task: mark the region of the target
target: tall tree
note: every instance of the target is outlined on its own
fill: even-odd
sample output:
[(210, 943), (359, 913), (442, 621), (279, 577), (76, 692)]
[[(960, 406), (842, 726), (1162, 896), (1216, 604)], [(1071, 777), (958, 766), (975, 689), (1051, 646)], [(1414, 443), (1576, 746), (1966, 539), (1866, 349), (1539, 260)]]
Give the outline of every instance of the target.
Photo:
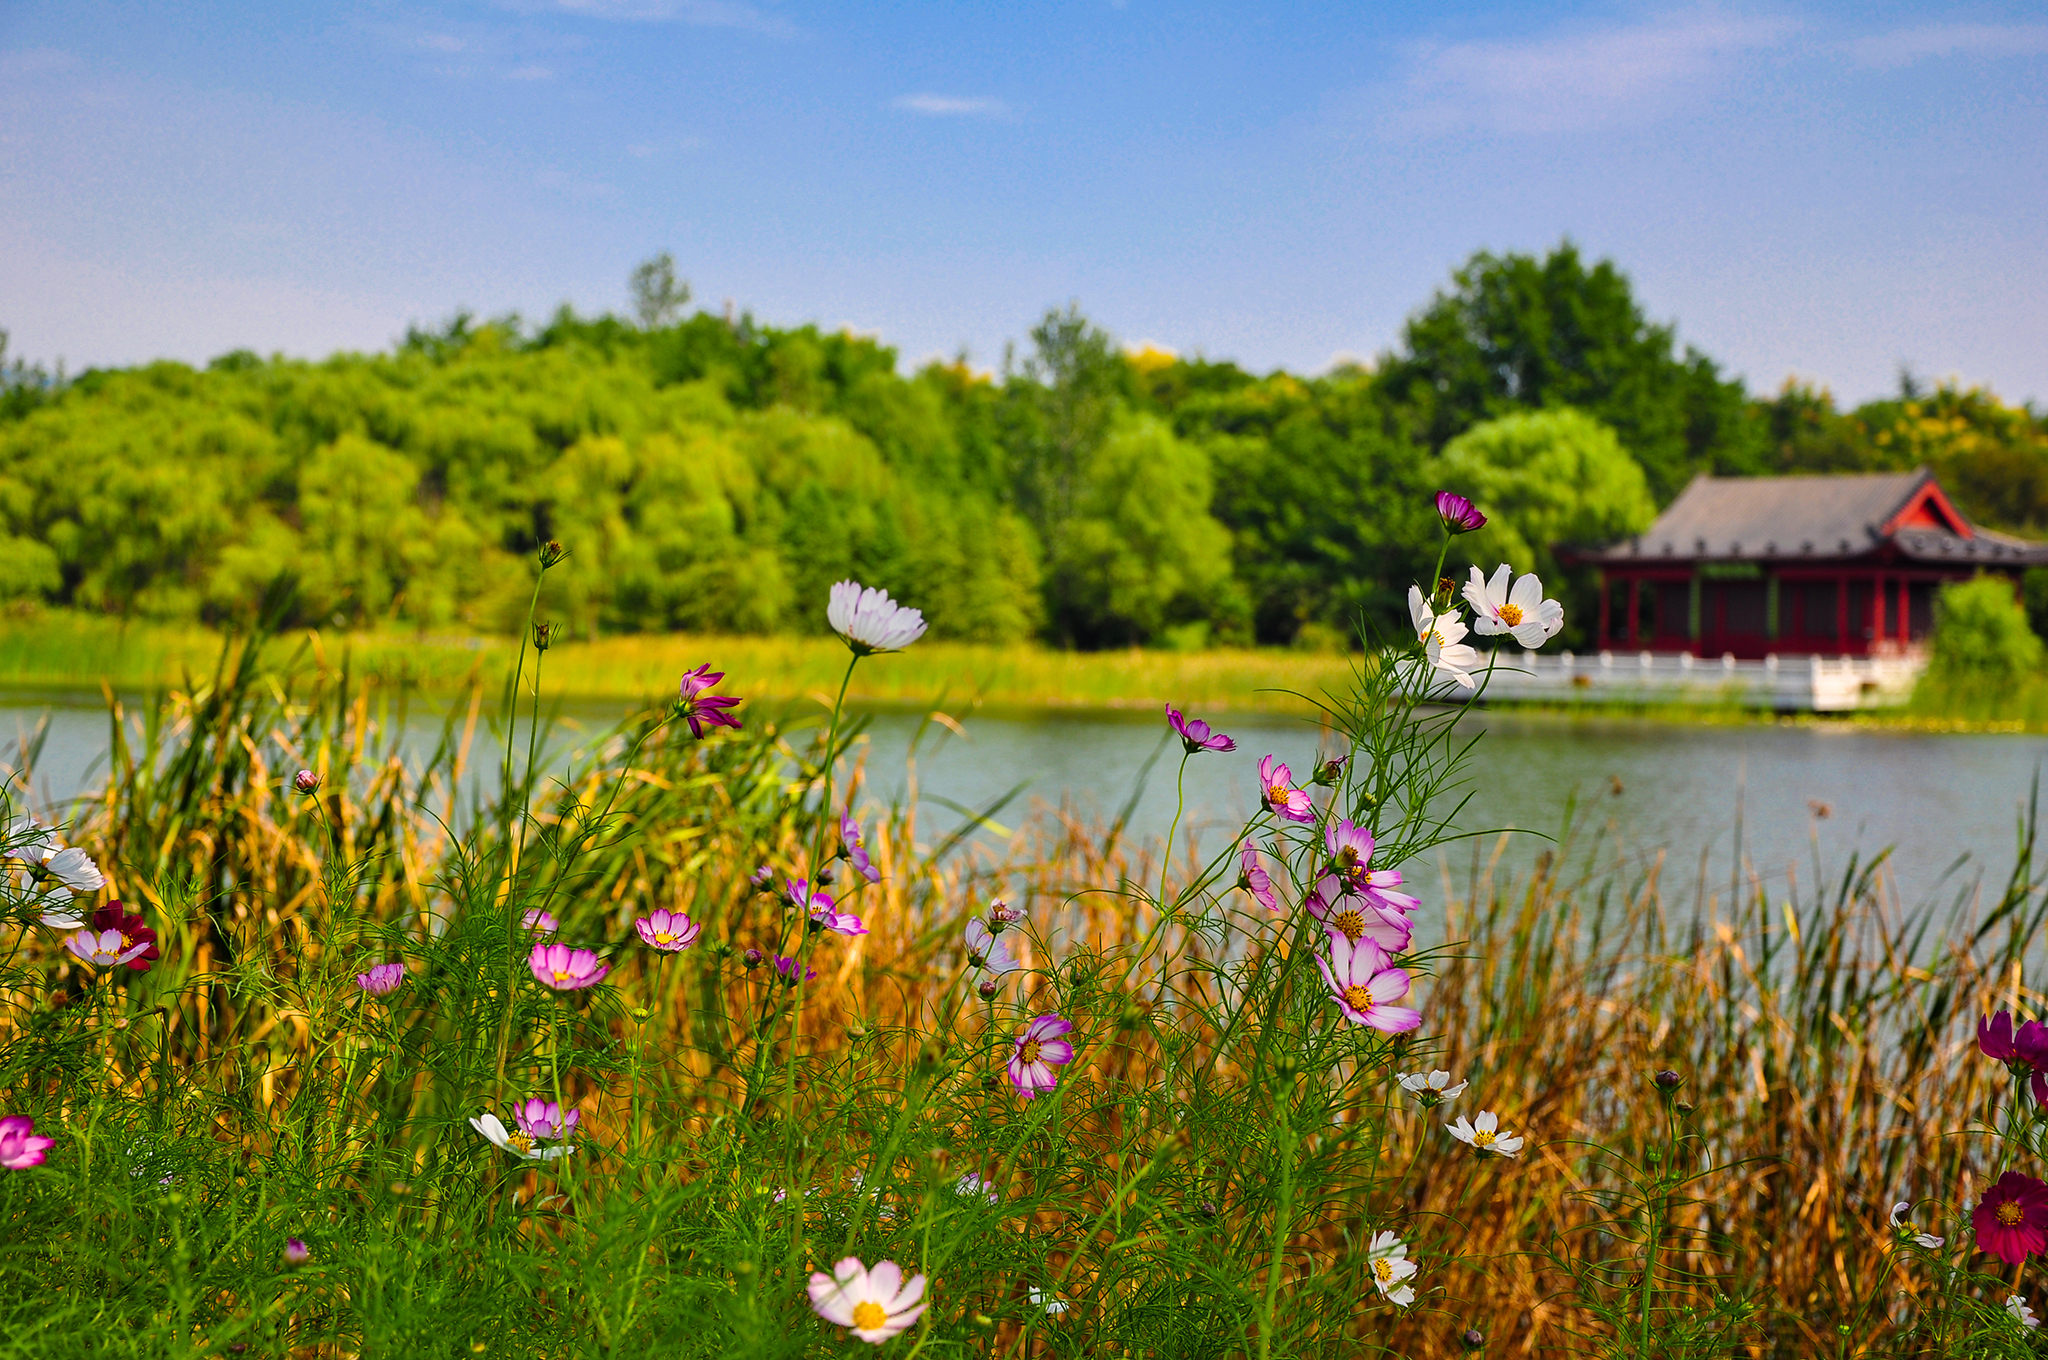
[(1573, 405), (1615, 429), (1625, 449), (1641, 463), (1659, 503), (1668, 501), (1699, 470), (1735, 473), (1759, 471), (1760, 443), (1740, 383), (1724, 379), (1713, 361), (1690, 347), (1678, 353), (1672, 327), (1651, 323), (1634, 297), (1628, 278), (1609, 260), (1588, 267), (1568, 240), (1545, 256), (1476, 254), (1404, 329), (1405, 353), (1384, 358), (1379, 378), (1413, 435), (1437, 450), (1471, 426), (1517, 411)]
[(688, 281), (677, 279), (672, 255), (665, 251), (639, 265), (630, 276), (629, 285), (636, 317), (643, 330), (655, 330), (668, 325), (679, 316), (692, 295)]

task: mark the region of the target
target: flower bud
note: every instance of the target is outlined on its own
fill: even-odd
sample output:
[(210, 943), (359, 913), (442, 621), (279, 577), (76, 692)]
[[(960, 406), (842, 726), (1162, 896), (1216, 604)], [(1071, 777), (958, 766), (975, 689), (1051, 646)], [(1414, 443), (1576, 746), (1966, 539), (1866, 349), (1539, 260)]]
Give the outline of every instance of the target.
[(834, 882), (835, 874), (833, 867), (828, 864), (818, 870), (817, 879), (819, 887), (828, 886)]
[(305, 1243), (300, 1239), (295, 1237), (288, 1239), (282, 1254), (286, 1263), (293, 1265), (301, 1264), (309, 1259), (310, 1253)]
[(536, 651), (541, 652), (548, 650), (551, 644), (552, 632), (552, 624), (546, 621), (536, 621), (533, 626), (533, 644)]
[(1316, 785), (1326, 787), (1334, 786), (1341, 782), (1345, 757), (1336, 757), (1323, 762), (1316, 768), (1311, 781)]
[(1682, 1083), (1683, 1079), (1676, 1071), (1665, 1069), (1657, 1072), (1653, 1078), (1655, 1085), (1662, 1091), (1669, 1092), (1674, 1090)]
[(322, 775), (310, 769), (300, 769), (294, 777), (293, 783), (296, 790), (304, 794), (311, 794), (318, 789), (322, 781)]
[(742, 957), (745, 968), (752, 969), (761, 965), (765, 957), (762, 951), (757, 948), (749, 948)]
[(748, 881), (756, 893), (772, 893), (774, 889), (774, 872), (768, 865), (761, 865), (750, 875)]
[(557, 565), (569, 555), (569, 550), (557, 540), (549, 539), (539, 549), (537, 555), (540, 567), (544, 571)]
[(1461, 1336), (1462, 1343), (1469, 1349), (1476, 1350), (1483, 1348), (1485, 1344), (1485, 1335), (1476, 1328), (1468, 1328)]
[(1447, 532), (1455, 535), (1474, 531), (1484, 526), (1486, 518), (1467, 497), (1445, 490), (1438, 493), (1435, 500), (1436, 509), (1440, 520)]
[(979, 995), (985, 1000), (993, 1000), (997, 994), (999, 989), (998, 982), (993, 978), (983, 979), (978, 985), (976, 989)]

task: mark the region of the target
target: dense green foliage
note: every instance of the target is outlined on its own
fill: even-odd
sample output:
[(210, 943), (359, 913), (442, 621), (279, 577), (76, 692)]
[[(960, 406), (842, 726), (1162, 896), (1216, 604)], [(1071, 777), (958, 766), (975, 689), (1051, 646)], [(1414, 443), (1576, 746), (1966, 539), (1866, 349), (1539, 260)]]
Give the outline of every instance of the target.
[(1942, 587), (1930, 666), (1932, 675), (1941, 682), (1974, 681), (1993, 686), (2009, 685), (2038, 670), (2044, 658), (2044, 644), (2029, 625), (2026, 612), (2007, 577), (1981, 576)]
[[(1967, 512), (1997, 527), (2048, 530), (2048, 420), (1979, 391), (1917, 389), (1845, 414), (1825, 394), (1794, 386), (1758, 402), (1646, 315), (1612, 262), (1587, 265), (1568, 242), (1545, 257), (1476, 255), (1407, 326), (1400, 352), (1311, 379), (1120, 347), (1073, 308), (1047, 313), (1022, 360), (989, 377), (956, 363), (900, 374), (895, 351), (864, 337), (682, 313), (690, 291), (661, 256), (633, 276), (634, 321), (561, 313), (538, 329), (512, 318), (412, 332), (391, 353), (307, 362), (232, 352), (200, 371), (172, 362), (64, 379), (0, 357), (0, 597), (150, 619), (223, 621), (283, 569), (299, 578), (301, 620), (501, 632), (515, 624), (530, 587), (532, 545), (558, 537), (577, 555), (559, 620), (580, 637), (615, 631), (790, 632), (823, 626), (806, 602), (849, 574), (927, 610), (937, 636), (998, 642), (1040, 637), (1068, 646), (1339, 643), (1362, 613), (1386, 626), (1403, 619), (1401, 593), (1431, 560), (1427, 493), (1454, 484), (1477, 495), (1502, 557), (1554, 575), (1553, 544), (1608, 540), (1636, 528), (1694, 474), (1934, 466)], [(1577, 642), (1584, 583), (1558, 580)]]

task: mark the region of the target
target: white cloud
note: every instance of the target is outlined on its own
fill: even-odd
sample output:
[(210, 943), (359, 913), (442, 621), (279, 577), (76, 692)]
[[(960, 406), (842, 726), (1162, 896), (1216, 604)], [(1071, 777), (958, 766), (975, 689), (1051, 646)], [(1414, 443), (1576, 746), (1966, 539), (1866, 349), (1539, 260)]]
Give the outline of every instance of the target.
[(741, 29), (775, 37), (796, 37), (801, 30), (781, 17), (732, 0), (555, 0), (547, 7), (558, 12), (604, 20), (651, 23), (676, 22), (694, 26)]
[(986, 97), (963, 97), (924, 93), (903, 95), (890, 102), (892, 107), (931, 116), (1002, 116), (1010, 112), (1009, 107), (1003, 100)]
[(2030, 56), (2048, 53), (2048, 25), (1937, 24), (1910, 28), (1864, 38), (1849, 45), (1852, 56), (1861, 64), (1882, 69), (1904, 66), (1924, 59), (1957, 56)]
[(1698, 14), (1668, 16), (1638, 24), (1520, 42), (1474, 42), (1417, 47), (1405, 87), (1405, 99), (1389, 120), (1390, 132), (1432, 134), (1472, 129), (1532, 133), (1572, 131), (1663, 113), (1682, 98), (1718, 81), (1745, 54), (1778, 46), (1795, 26), (1789, 20)]

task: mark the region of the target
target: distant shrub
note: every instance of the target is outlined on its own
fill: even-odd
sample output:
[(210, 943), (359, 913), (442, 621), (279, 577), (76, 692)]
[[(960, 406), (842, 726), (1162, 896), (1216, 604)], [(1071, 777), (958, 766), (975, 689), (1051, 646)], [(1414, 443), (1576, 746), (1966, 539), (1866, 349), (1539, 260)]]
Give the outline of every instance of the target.
[(2027, 614), (2008, 579), (1982, 575), (1971, 580), (1944, 586), (1939, 597), (1929, 673), (1945, 681), (2001, 682), (2020, 679), (2041, 667), (2045, 647), (2028, 624)]

